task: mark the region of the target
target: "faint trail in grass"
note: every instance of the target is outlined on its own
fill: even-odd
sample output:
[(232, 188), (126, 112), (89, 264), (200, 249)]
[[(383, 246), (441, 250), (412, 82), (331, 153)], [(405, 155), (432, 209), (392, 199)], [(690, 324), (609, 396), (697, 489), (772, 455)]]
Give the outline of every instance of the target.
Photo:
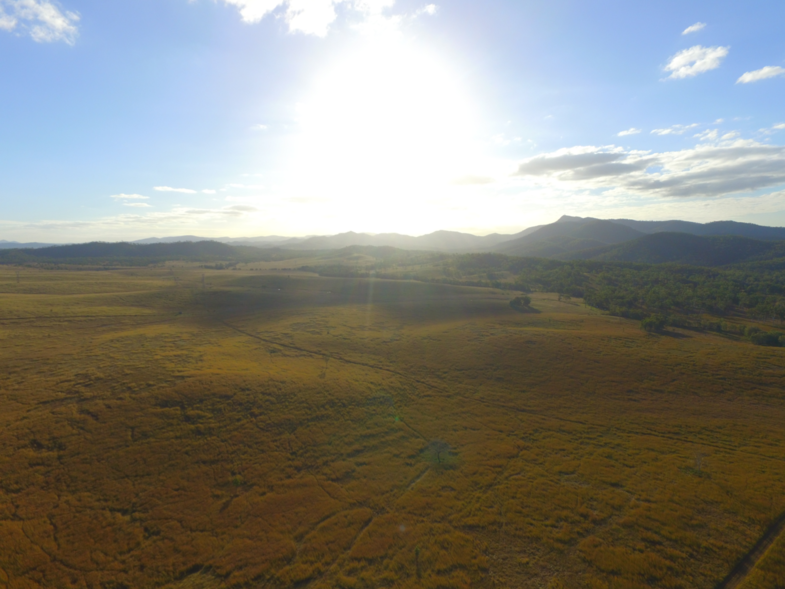
[(340, 500), (337, 499), (330, 494), (324, 487), (318, 479), (314, 474), (309, 475), (312, 477), (317, 485), (325, 495), (327, 495), (329, 498), (337, 503), (344, 503), (344, 501)]
[(407, 485), (406, 489), (407, 491), (414, 487), (430, 470), (430, 467), (428, 467), (425, 469)]
[(772, 545), (785, 531), (785, 513), (782, 513), (769, 527), (764, 534), (747, 554), (735, 565), (731, 571), (716, 587), (716, 589), (734, 589), (740, 585), (752, 571), (756, 565), (763, 557), (767, 551)]
[(512, 406), (501, 403), (496, 403), (484, 400), (474, 399), (478, 403), (530, 415), (534, 415), (539, 417), (585, 426), (611, 430), (628, 435), (647, 436), (668, 440), (684, 444), (690, 444), (710, 447), (726, 451), (744, 454), (781, 462), (785, 462), (785, 458), (781, 458), (738, 448), (731, 446), (700, 440), (690, 440), (670, 435), (657, 433), (647, 430), (637, 430), (621, 427), (614, 425), (600, 424), (584, 421), (554, 416), (547, 413)]
[(393, 374), (435, 390), (442, 392), (446, 391), (434, 385), (418, 379), (407, 374), (385, 367), (344, 358), (344, 357), (312, 350), (266, 338), (247, 332), (224, 321), (219, 321), (224, 325), (229, 328), (242, 334), (266, 343), (306, 353), (317, 356), (335, 360), (349, 364), (361, 366)]
[(419, 384), (436, 391), (449, 394), (464, 400), (485, 405), (571, 424), (608, 430), (609, 429), (629, 435), (646, 436), (669, 440), (682, 444), (697, 444), (730, 452), (743, 454), (780, 462), (785, 462), (785, 458), (780, 458), (730, 446), (701, 440), (688, 440), (675, 436), (653, 432), (649, 430), (636, 430), (613, 425), (593, 423), (588, 421), (571, 419), (552, 415), (548, 413), (462, 395), (416, 378), (408, 374), (386, 367), (348, 359), (344, 357), (307, 349), (291, 344), (283, 343), (247, 332), (224, 321), (219, 321), (225, 326), (244, 335), (269, 344), (291, 349), (321, 357), (330, 358), (340, 362), (360, 366), (393, 374)]
[[(378, 517), (390, 513), (390, 509), (385, 509), (380, 512), (373, 515), (360, 530), (354, 538), (348, 548), (334, 559), (322, 574), (308, 582), (305, 586), (307, 587), (324, 579), (342, 558), (350, 554), (363, 535)], [(423, 478), (432, 468), (428, 466), (405, 486), (400, 494), (395, 499), (392, 504), (397, 502)], [(323, 520), (312, 529), (314, 529), (327, 520)], [(289, 564), (293, 563), (296, 558)]]
[(351, 553), (351, 552), (361, 537), (376, 519), (377, 515), (372, 515), (356, 535), (347, 549), (335, 558), (325, 570), (323, 573), (312, 579), (305, 584), (305, 587), (309, 587), (314, 583), (321, 581), (330, 573), (341, 558)]

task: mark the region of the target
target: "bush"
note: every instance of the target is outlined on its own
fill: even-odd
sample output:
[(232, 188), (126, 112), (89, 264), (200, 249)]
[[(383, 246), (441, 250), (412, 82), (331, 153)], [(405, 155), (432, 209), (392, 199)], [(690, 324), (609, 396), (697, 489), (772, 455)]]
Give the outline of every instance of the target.
[(661, 332), (664, 328), (666, 324), (666, 318), (662, 316), (658, 315), (654, 315), (646, 318), (641, 321), (641, 328), (645, 331), (650, 333), (653, 332)]
[(785, 344), (785, 336), (779, 332), (759, 332), (751, 335), (750, 338), (751, 342), (756, 345), (765, 346), (779, 347)]

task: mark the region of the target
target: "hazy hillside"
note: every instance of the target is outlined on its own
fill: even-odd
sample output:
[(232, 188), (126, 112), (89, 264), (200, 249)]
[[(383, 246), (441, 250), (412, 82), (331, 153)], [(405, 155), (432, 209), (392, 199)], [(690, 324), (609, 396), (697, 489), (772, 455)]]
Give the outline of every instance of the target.
[(236, 247), (214, 241), (202, 241), (198, 242), (186, 242), (149, 244), (93, 242), (84, 244), (8, 250), (0, 251), (0, 260), (32, 260), (117, 259), (139, 258), (144, 259), (175, 259), (184, 257), (198, 259), (233, 259), (238, 257), (240, 250)]
[(563, 218), (555, 223), (543, 226), (536, 230), (521, 237), (504, 242), (493, 248), (495, 252), (518, 256), (554, 257), (573, 252), (615, 244), (636, 239), (644, 234), (628, 227), (608, 221), (593, 219)]
[(27, 249), (50, 247), (57, 244), (35, 242), (19, 243), (21, 242), (12, 241), (0, 240), (0, 249), (10, 249), (29, 248)]
[(638, 221), (623, 219), (613, 219), (612, 222), (630, 227), (643, 233), (674, 232), (705, 236), (712, 236), (731, 235), (760, 240), (785, 240), (785, 228), (779, 227), (770, 227), (747, 223), (743, 223), (732, 221), (719, 221), (704, 224), (677, 220), (665, 221)]
[(206, 241), (215, 241), (228, 244), (251, 245), (261, 247), (276, 246), (283, 243), (296, 243), (306, 238), (278, 236), (236, 237), (238, 238), (224, 237), (212, 238), (208, 237), (188, 235), (161, 238), (154, 237), (137, 240), (132, 242), (136, 244), (147, 244)]
[(717, 266), (770, 260), (785, 257), (785, 241), (764, 241), (735, 236), (701, 236), (684, 233), (654, 233), (622, 244), (574, 253), (561, 259), (581, 259), (616, 262), (631, 262), (652, 264), (667, 263), (675, 263), (702, 266)]
[(339, 249), (352, 246), (386, 246), (412, 250), (422, 250), (448, 252), (482, 251), (515, 237), (515, 235), (492, 234), (487, 236), (478, 236), (465, 233), (450, 231), (438, 231), (433, 233), (417, 237), (394, 233), (376, 234), (349, 232), (331, 236), (325, 236), (313, 237), (294, 244), (279, 244), (279, 246), (291, 249), (315, 250), (328, 249)]

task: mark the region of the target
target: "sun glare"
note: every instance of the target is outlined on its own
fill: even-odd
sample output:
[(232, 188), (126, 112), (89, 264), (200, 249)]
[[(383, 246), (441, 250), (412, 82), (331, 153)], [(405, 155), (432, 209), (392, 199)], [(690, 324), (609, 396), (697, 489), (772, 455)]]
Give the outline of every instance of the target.
[[(295, 168), (298, 172), (298, 189), (310, 196), (319, 196), (344, 209), (361, 208), (369, 198), (395, 198), (398, 203), (420, 199), (425, 194), (435, 195), (465, 170), (472, 151), (473, 117), (471, 105), (456, 73), (438, 58), (398, 35), (387, 35), (366, 42), (360, 50), (346, 56), (318, 78), (311, 96), (301, 105), (300, 118), (302, 132), (293, 155)], [(401, 210), (393, 215), (405, 215)]]

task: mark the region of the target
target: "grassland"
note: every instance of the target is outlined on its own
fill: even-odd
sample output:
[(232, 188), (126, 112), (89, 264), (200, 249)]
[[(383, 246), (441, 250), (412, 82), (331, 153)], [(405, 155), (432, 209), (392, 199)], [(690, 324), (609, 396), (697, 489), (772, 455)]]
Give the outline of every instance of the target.
[[(713, 588), (720, 584), (785, 511), (784, 349), (759, 347), (731, 337), (672, 329), (664, 335), (645, 334), (636, 322), (610, 316), (552, 294), (533, 293), (533, 313), (517, 313), (507, 305), (513, 295), (500, 290), (398, 281), (327, 278), (276, 269), (217, 271), (186, 267), (100, 271), (22, 269), (0, 269), (0, 587), (126, 588), (305, 587)], [(766, 589), (780, 587), (785, 569), (785, 537), (775, 536), (750, 571), (727, 586)], [(428, 449), (434, 439), (452, 448), (442, 461)]]

